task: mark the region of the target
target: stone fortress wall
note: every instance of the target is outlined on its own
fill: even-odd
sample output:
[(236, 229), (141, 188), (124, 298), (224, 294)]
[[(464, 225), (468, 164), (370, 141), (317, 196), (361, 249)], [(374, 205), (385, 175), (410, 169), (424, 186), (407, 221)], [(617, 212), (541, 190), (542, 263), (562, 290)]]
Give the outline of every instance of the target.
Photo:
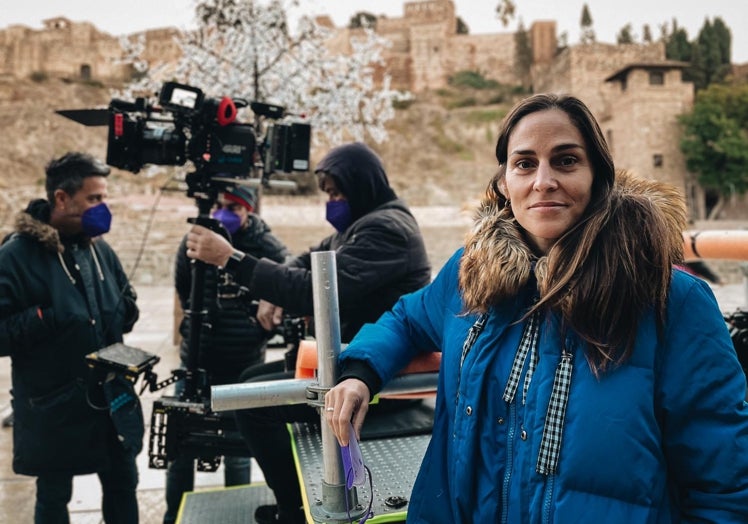
[[(618, 45), (598, 43), (558, 48), (555, 21), (535, 21), (528, 30), (533, 52), (531, 79), (534, 92), (562, 92), (574, 94), (585, 101), (599, 120), (610, 143), (618, 166), (678, 185), (687, 196), (694, 218), (705, 218), (704, 193), (687, 172), (678, 141), (678, 115), (691, 109), (694, 97), (693, 85), (682, 81), (681, 72), (685, 64), (667, 61), (663, 43)], [(486, 77), (510, 85), (519, 83), (516, 73), (514, 32), (468, 35), (457, 33), (457, 15), (453, 0), (404, 1), (402, 17), (377, 17), (377, 32), (392, 43), (385, 55), (385, 71), (391, 78), (393, 87), (417, 93), (445, 87), (451, 75), (464, 70), (477, 71)], [(116, 61), (121, 56), (120, 39), (100, 31), (88, 22), (73, 22), (63, 17), (44, 20), (44, 29), (36, 30), (21, 26), (12, 26), (0, 30), (0, 76), (23, 77), (38, 73), (104, 82), (122, 81), (131, 78), (132, 70)], [(174, 28), (162, 28), (139, 33), (145, 40), (144, 58), (151, 63), (176, 60), (180, 53)], [(362, 30), (334, 28), (335, 34), (330, 43), (332, 49), (343, 52), (349, 49), (350, 38)], [(726, 211), (728, 217), (742, 217), (739, 210), (745, 202), (732, 202)], [(319, 17), (317, 21), (332, 28), (330, 17)]]
[[(131, 79), (133, 72), (130, 66), (120, 62), (122, 51), (119, 38), (99, 30), (89, 22), (73, 22), (63, 16), (42, 21), (44, 28), (37, 30), (19, 24), (0, 29), (0, 76), (23, 78), (39, 74), (102, 82), (119, 82)], [(180, 49), (175, 39), (178, 32), (175, 28), (161, 28), (134, 34), (129, 37), (144, 36), (145, 44), (143, 58), (150, 61), (164, 61), (175, 60), (179, 57)]]

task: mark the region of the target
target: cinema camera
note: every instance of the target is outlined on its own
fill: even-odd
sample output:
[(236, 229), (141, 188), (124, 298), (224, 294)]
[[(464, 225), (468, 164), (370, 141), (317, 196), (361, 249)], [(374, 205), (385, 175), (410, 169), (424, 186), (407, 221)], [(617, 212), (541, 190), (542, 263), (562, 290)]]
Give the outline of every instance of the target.
[(198, 172), (237, 178), (247, 176), (255, 166), (257, 157), (261, 158), (265, 177), (275, 171), (308, 171), (311, 128), (308, 123), (271, 123), (261, 140), (254, 125), (236, 122), (237, 109), (249, 105), (255, 116), (278, 120), (285, 116), (285, 109), (281, 106), (224, 97), (220, 99), (208, 98), (196, 87), (167, 81), (160, 91), (158, 107), (150, 106), (146, 98), (137, 98), (134, 103), (112, 98), (109, 105), (107, 161), (109, 165), (137, 173), (145, 164), (168, 165), (183, 165), (189, 160), (194, 164)]

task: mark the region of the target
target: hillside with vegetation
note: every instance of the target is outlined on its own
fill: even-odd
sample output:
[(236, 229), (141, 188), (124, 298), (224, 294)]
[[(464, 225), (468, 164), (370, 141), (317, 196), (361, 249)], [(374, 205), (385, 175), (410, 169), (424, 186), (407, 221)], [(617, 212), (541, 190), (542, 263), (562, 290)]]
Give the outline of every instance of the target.
[[(463, 84), (423, 96), (397, 109), (395, 118), (388, 123), (388, 138), (384, 143), (370, 143), (384, 159), (393, 187), (413, 205), (457, 205), (477, 197), (494, 171), (495, 165), (493, 150), (498, 125), (513, 95), (497, 86), (472, 88)], [(87, 127), (54, 113), (62, 109), (105, 108), (110, 99), (110, 88), (99, 84), (43, 77), (23, 80), (11, 79), (0, 80), (0, 125), (3, 130), (3, 139), (0, 143), (0, 188), (11, 192), (21, 187), (37, 186), (43, 182), (43, 167), (48, 160), (69, 150), (85, 150), (103, 158), (106, 153), (106, 127)], [(166, 177), (173, 175), (173, 169), (155, 166), (138, 175), (115, 169), (113, 179), (129, 184), (150, 186), (162, 184)], [(314, 186), (307, 181), (300, 186), (302, 195), (314, 192)], [(312, 166), (326, 151), (316, 149), (313, 141)]]

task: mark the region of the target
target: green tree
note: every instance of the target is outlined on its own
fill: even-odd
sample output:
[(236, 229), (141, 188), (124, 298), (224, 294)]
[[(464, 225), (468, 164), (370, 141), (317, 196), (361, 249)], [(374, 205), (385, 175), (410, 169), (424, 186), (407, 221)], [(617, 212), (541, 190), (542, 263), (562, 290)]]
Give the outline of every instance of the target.
[(707, 69), (706, 64), (706, 59), (703, 54), (703, 50), (701, 46), (693, 45), (691, 51), (690, 66), (684, 71), (683, 80), (692, 82), (697, 90), (702, 89), (708, 85), (708, 82), (706, 74)]
[(580, 42), (583, 44), (587, 44), (594, 43), (596, 40), (595, 32), (593, 28), (593, 21), (587, 4), (585, 3), (582, 10), (580, 22)]
[(456, 33), (459, 34), (469, 34), (469, 28), (462, 18), (458, 16), (456, 19)]
[(515, 44), (515, 71), (523, 86), (524, 87), (529, 87), (531, 82), (531, 70), (533, 59), (533, 52), (528, 31), (524, 27), (522, 19), (520, 17), (517, 31), (514, 36)]
[(627, 23), (626, 25), (621, 28), (616, 37), (617, 44), (629, 44), (634, 43), (633, 27), (631, 23)]
[(720, 17), (715, 18), (712, 26), (720, 51), (720, 60), (722, 64), (731, 64), (731, 31)]
[(706, 89), (710, 84), (723, 82), (730, 70), (731, 40), (731, 31), (719, 17), (712, 22), (706, 19), (695, 41), (689, 41), (687, 31), (677, 25), (676, 20), (672, 21), (672, 29), (669, 33), (664, 25), (662, 29), (666, 48), (666, 58), (674, 60), (689, 62), (690, 66), (684, 73), (684, 80), (693, 82), (697, 90)]
[(690, 73), (697, 89), (703, 89), (714, 83), (722, 83), (730, 70), (730, 55), (731, 37), (730, 32), (722, 21), (718, 19), (713, 23), (706, 19), (694, 44), (694, 50), (698, 49), (698, 53), (693, 53)]
[(692, 45), (689, 41), (687, 31), (683, 28), (678, 27), (675, 18), (672, 23), (672, 30), (668, 33), (666, 25), (661, 26), (662, 37), (665, 42), (666, 59), (690, 62), (692, 55)]
[(496, 13), (497, 17), (500, 21), (505, 28), (515, 16), (516, 6), (512, 0), (501, 0), (496, 9)]
[(719, 197), (716, 204), (709, 214), (710, 219), (716, 218), (724, 206), (726, 198), (736, 194), (743, 195), (748, 191), (748, 84), (727, 86), (723, 85), (713, 85), (697, 94), (693, 112), (680, 116), (680, 122), (683, 127), (683, 136), (680, 146), (686, 160), (687, 168), (698, 176), (698, 181), (704, 188), (714, 191)]
[(652, 43), (653, 39), (651, 29), (649, 24), (644, 24), (642, 28), (642, 41), (645, 43)]
[(351, 16), (348, 27), (351, 29), (364, 28), (376, 29), (377, 17), (373, 14), (369, 12), (360, 11)]

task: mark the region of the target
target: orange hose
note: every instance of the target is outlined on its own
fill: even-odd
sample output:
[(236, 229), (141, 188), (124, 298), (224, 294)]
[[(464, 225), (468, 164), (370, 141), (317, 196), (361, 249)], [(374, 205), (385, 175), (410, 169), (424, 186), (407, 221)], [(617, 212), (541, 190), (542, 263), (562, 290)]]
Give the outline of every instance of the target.
[(683, 232), (684, 244), (684, 257), (685, 261), (703, 258), (735, 260), (748, 260), (748, 230), (710, 230), (706, 231), (687, 231)]

